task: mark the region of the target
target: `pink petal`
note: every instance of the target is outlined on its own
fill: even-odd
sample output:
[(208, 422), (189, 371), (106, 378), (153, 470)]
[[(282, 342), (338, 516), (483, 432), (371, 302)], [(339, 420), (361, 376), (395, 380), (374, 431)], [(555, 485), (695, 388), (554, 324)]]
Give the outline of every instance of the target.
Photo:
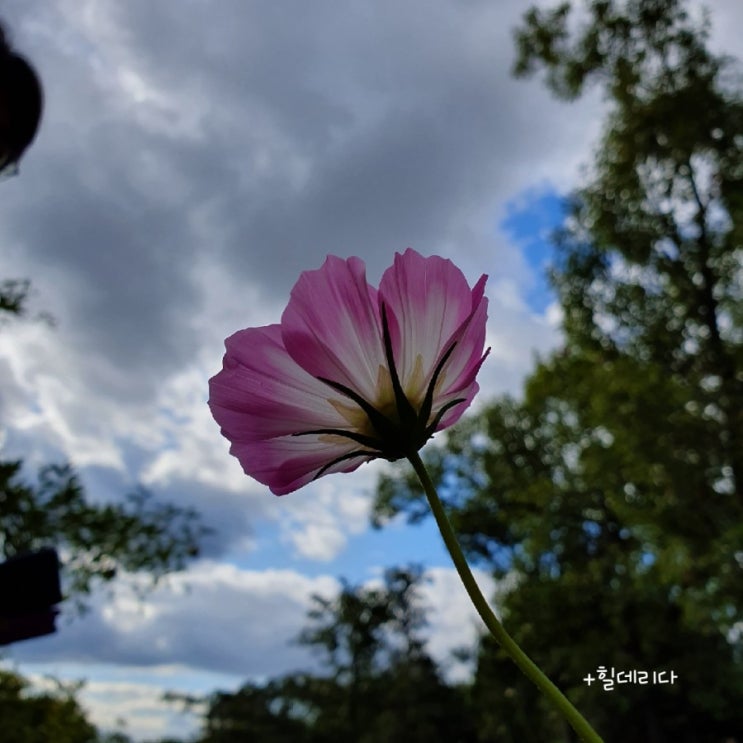
[[(444, 384), (439, 383), (436, 390), (442, 394), (455, 389), (460, 390), (473, 379), (481, 359), (484, 344), (487, 301), (484, 297), (485, 275), (471, 290), (462, 272), (450, 261), (436, 256), (426, 258), (409, 248), (403, 255), (397, 254), (393, 266), (384, 273), (380, 286), (379, 297), (394, 317), (390, 327), (394, 355), (402, 385), (411, 400), (418, 403), (422, 400), (436, 366), (453, 341), (458, 341), (454, 351), (446, 364)], [(434, 409), (440, 408), (437, 399)]]
[(354, 390), (370, 402), (375, 398), (380, 364), (385, 366), (385, 360), (376, 290), (366, 282), (364, 263), (358, 258), (341, 259), (330, 255), (319, 270), (304, 272), (292, 290), (289, 303), (282, 317), (282, 336), (285, 347), (292, 358), (311, 375), (336, 381)]
[(210, 407), (225, 436), (231, 440), (255, 441), (317, 428), (348, 428), (347, 423), (328, 401), (341, 399), (338, 394), (306, 372), (294, 362), (282, 346), (280, 325), (240, 330), (225, 341), (226, 353), (223, 360), (223, 369), (210, 380)]
[[(240, 330), (227, 340), (222, 370), (210, 380), (210, 408), (224, 435), (232, 442), (231, 451), (239, 460), (245, 472), (271, 488), (277, 494), (289, 492), (312, 480), (320, 469), (336, 459), (359, 448), (357, 442), (338, 436), (312, 434), (294, 437), (294, 433), (325, 428), (347, 430), (354, 430), (331, 403), (347, 405), (347, 400), (299, 367), (288, 354), (282, 343), (280, 325)], [(350, 471), (371, 457), (361, 457), (351, 460), (344, 460), (326, 471)]]
[(439, 410), (454, 399), (463, 399), (463, 402), (448, 410), (435, 430), (441, 430), (455, 423), (470, 405), (480, 387), (475, 380), (481, 366), (491, 349), (483, 350), (486, 331), (487, 309), (487, 300), (484, 296), (485, 276), (482, 276), (472, 291), (474, 309), (472, 313), (453, 334), (451, 342), (455, 342), (454, 350), (444, 366), (437, 386), (433, 407), (434, 411)]
[(488, 301), (484, 296), (484, 285), (487, 278), (483, 275), (472, 291), (472, 301), (473, 311), (453, 334), (446, 345), (447, 349), (452, 342), (456, 344), (452, 353), (445, 365), (442, 376), (438, 385), (438, 394), (443, 395), (459, 391), (472, 384), (487, 353), (483, 356), (483, 349), (485, 341)]
[[(276, 496), (290, 493), (311, 482), (328, 463), (359, 448), (354, 442), (344, 440), (338, 437), (336, 443), (330, 442), (328, 436), (309, 435), (300, 437), (283, 437), (247, 444), (233, 443), (230, 452), (238, 458), (247, 474), (262, 483), (267, 485)], [(352, 459), (340, 461), (327, 468), (323, 474), (354, 471), (365, 461), (369, 461), (375, 457), (361, 455)]]
[(460, 393), (441, 398), (437, 402), (438, 410), (450, 400), (446, 398), (457, 399), (464, 398), (463, 402), (459, 403), (448, 410), (444, 415), (435, 430), (440, 431), (456, 423), (470, 405), (475, 396), (479, 390), (479, 386), (477, 382), (473, 382), (466, 390), (460, 391)]

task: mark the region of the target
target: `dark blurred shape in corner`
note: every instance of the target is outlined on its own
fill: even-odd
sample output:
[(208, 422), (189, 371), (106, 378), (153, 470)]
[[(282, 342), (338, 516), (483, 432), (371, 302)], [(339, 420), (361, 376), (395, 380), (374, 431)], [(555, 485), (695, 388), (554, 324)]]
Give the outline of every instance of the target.
[(11, 48), (6, 30), (0, 20), (0, 176), (6, 177), (17, 173), (19, 160), (36, 135), (43, 110), (43, 94), (41, 82), (33, 67), (27, 59)]
[[(56, 632), (55, 622), (58, 611), (54, 606), (63, 600), (59, 582), (59, 560), (55, 549), (48, 547), (37, 551), (15, 556), (0, 565), (0, 646)], [(36, 136), (44, 103), (44, 98), (39, 77), (29, 61), (12, 49), (4, 26), (0, 20), (0, 178), (16, 174), (21, 157)]]
[(55, 548), (45, 548), (38, 551), (19, 555), (9, 559), (0, 565), (0, 646), (56, 632), (55, 621), (58, 611), (54, 605), (62, 601), (59, 574), (59, 561)]
[[(45, 548), (38, 551), (15, 556), (0, 565), (0, 646), (55, 632), (55, 621), (58, 611), (55, 607), (62, 599), (60, 585), (58, 556), (54, 548)], [(5, 28), (0, 20), (0, 178), (17, 173), (19, 160), (36, 135), (43, 108), (43, 94), (40, 80), (30, 63), (11, 48)]]

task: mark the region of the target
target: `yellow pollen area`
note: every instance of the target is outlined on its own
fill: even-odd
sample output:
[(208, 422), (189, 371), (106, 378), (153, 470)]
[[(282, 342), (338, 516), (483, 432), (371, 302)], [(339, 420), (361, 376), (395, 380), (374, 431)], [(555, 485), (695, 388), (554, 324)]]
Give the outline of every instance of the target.
[[(374, 408), (387, 418), (393, 420), (397, 419), (397, 408), (389, 372), (386, 366), (380, 364), (378, 368), (375, 395), (375, 399), (368, 401)], [(355, 431), (372, 437), (375, 433), (366, 414), (357, 404), (350, 400), (346, 402), (341, 400), (328, 398), (329, 403), (349, 425)]]
[(349, 425), (353, 430), (364, 433), (369, 433), (368, 428), (368, 420), (366, 414), (355, 403), (351, 402), (347, 404), (337, 400), (332, 399), (328, 399), (329, 403)]
[(412, 371), (406, 380), (401, 380), (406, 397), (417, 409), (422, 402), (426, 392), (423, 365), (423, 360), (421, 354), (417, 354), (415, 360)]
[[(408, 399), (415, 408), (419, 410), (427, 393), (430, 380), (424, 369), (423, 359), (421, 354), (417, 354), (415, 360), (412, 371), (406, 380), (402, 380), (404, 391)], [(442, 369), (436, 381), (434, 388), (434, 399), (443, 387), (446, 377), (446, 366)]]

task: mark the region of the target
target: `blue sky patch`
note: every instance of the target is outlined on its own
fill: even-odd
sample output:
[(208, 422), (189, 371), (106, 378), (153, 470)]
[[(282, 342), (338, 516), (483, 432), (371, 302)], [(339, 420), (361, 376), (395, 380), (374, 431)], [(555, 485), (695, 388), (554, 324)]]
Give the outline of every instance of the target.
[(547, 279), (547, 271), (552, 259), (554, 248), (551, 241), (551, 233), (562, 224), (565, 216), (566, 198), (551, 188), (531, 189), (523, 192), (506, 204), (506, 216), (499, 222), (499, 227), (513, 244), (519, 247), (529, 267), (534, 271), (534, 284), (527, 290), (525, 298), (530, 308), (537, 313), (543, 313), (555, 297)]

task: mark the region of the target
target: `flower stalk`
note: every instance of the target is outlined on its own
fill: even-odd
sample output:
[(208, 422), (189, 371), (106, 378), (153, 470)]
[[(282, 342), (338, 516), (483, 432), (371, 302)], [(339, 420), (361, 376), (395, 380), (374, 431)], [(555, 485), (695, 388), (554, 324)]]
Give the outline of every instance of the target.
[(561, 712), (582, 740), (588, 743), (603, 743), (602, 739), (569, 700), (526, 654), (507, 632), (495, 615), (481, 591), (464, 556), (430, 477), (417, 451), (410, 451), (407, 456), (421, 483), (446, 546), (462, 582), (479, 615), (492, 635), (519, 668)]

